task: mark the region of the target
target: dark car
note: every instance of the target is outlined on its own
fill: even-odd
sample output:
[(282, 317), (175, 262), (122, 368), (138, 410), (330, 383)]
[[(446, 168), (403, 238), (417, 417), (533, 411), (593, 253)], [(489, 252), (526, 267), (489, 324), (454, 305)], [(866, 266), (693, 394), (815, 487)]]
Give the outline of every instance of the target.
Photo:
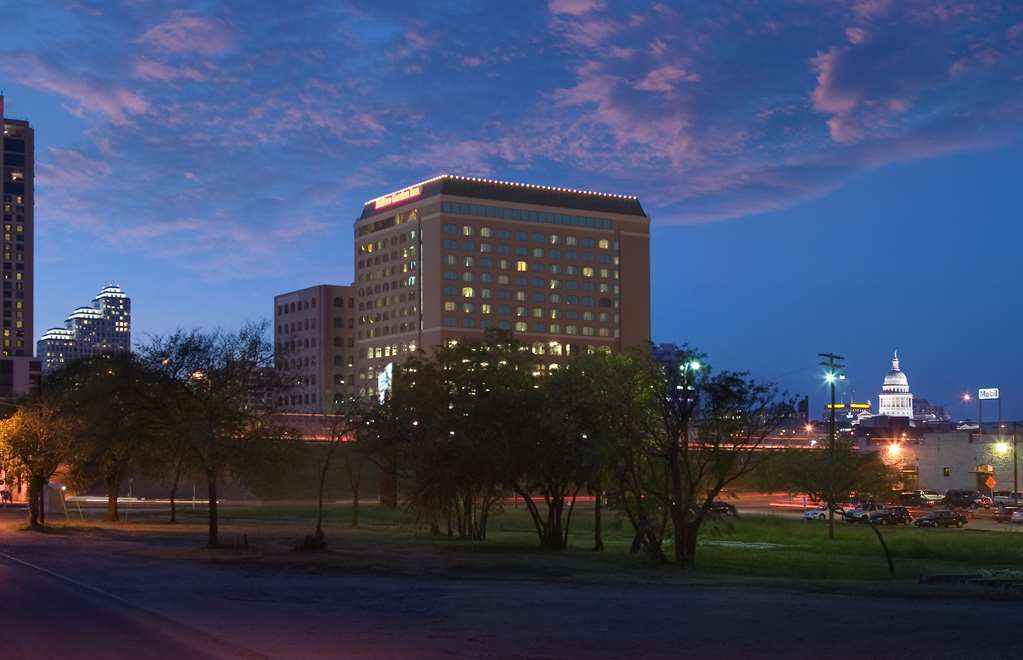
[(710, 505), (708, 509), (708, 513), (717, 515), (722, 517), (726, 516), (739, 517), (735, 506), (727, 502), (714, 500)]
[(922, 527), (962, 527), (967, 524), (968, 520), (966, 515), (962, 511), (948, 510), (935, 510), (928, 513), (914, 521), (914, 525)]
[(1023, 507), (1011, 506), (998, 506), (993, 513), (993, 521), (1000, 523), (1006, 523), (1011, 522), (1012, 514), (1023, 509)]
[(962, 508), (977, 508), (979, 507), (990, 508), (992, 504), (992, 500), (978, 491), (964, 490), (948, 490), (943, 501), (946, 506)]
[(868, 513), (868, 519), (871, 524), (893, 525), (900, 524), (909, 524), (914, 520), (906, 506), (887, 506), (885, 508)]

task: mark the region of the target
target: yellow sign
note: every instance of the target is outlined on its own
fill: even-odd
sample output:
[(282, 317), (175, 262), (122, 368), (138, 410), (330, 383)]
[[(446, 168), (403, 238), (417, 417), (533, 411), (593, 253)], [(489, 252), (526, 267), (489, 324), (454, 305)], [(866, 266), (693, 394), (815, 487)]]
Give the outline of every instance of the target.
[(379, 209), (420, 196), (422, 191), (421, 186), (417, 185), (377, 198), (373, 201), (375, 209)]

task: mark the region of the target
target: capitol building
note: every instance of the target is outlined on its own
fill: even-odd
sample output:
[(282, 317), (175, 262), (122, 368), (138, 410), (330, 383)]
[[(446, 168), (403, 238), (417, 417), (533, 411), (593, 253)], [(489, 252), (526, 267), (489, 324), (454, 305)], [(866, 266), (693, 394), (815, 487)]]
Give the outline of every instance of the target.
[(897, 351), (895, 351), (891, 364), (891, 368), (884, 379), (882, 390), (880, 395), (877, 415), (882, 416), (907, 418), (911, 420), (914, 416), (913, 394), (911, 394), (906, 374), (901, 369)]

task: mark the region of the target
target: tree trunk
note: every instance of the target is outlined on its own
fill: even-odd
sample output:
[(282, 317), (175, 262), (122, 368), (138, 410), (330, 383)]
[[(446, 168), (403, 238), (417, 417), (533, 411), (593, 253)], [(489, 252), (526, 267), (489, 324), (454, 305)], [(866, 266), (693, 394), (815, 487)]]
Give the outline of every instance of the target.
[(353, 484), (352, 491), (353, 500), (352, 501), (352, 512), (351, 527), (356, 528), (359, 526), (359, 506), (360, 502), (359, 491), (359, 484)]
[(598, 488), (596, 491), (594, 505), (594, 551), (599, 552), (604, 550), (604, 545), (602, 533), (602, 493)]
[(318, 539), (323, 537), (322, 523), (323, 517), (323, 506), (325, 483), (329, 466), (329, 455), (323, 465), (320, 471), (318, 493), (318, 503), (316, 527), (314, 534)]
[(29, 515), (29, 525), (31, 529), (40, 529), (42, 526), (43, 518), (41, 508), (43, 487), (45, 484), (45, 480), (34, 476), (29, 478), (28, 489)]
[(119, 477), (113, 476), (107, 479), (107, 490), (108, 494), (106, 514), (103, 521), (110, 522), (119, 522), (118, 499), (120, 489), (121, 481)]
[(216, 490), (217, 488), (217, 476), (215, 470), (207, 469), (208, 501), (208, 540), (207, 547), (212, 548), (220, 547), (219, 539), (218, 518), (218, 507)]
[(177, 522), (176, 517), (176, 494), (182, 470), (181, 462), (179, 461), (176, 467), (169, 497), (170, 501), (170, 516), (169, 523), (174, 524)]

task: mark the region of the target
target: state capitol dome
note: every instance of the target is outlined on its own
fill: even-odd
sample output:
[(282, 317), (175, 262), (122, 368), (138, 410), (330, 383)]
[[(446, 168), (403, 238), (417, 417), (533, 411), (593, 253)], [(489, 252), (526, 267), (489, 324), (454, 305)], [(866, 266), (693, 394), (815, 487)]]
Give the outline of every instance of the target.
[(879, 397), (879, 407), (878, 414), (886, 416), (913, 418), (913, 397), (910, 392), (907, 375), (901, 370), (897, 351), (895, 351), (891, 365), (891, 369), (885, 377), (881, 393)]

